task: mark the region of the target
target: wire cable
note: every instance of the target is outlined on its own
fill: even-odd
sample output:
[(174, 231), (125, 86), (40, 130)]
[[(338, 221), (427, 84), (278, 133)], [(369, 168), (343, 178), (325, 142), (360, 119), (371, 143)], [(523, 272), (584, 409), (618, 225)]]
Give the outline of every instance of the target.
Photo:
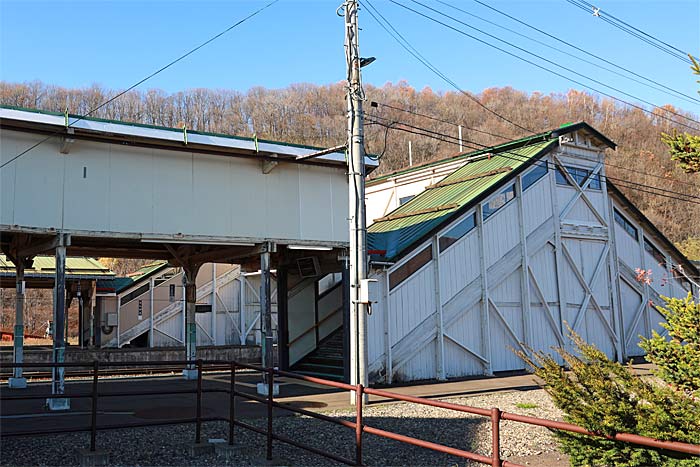
[(569, 3), (587, 12), (594, 12), (595, 15), (604, 21), (638, 39), (668, 54), (673, 57), (690, 64), (692, 63), (688, 58), (688, 53), (656, 37), (637, 28), (622, 20), (583, 0), (565, 0)]
[[(159, 74), (199, 50), (248, 20), (259, 14), (281, 0), (273, 0), (266, 4), (212, 37), (140, 80), (97, 106), (86, 113), (77, 117), (73, 121), (68, 123), (67, 128), (88, 117), (98, 110), (102, 108), (135, 88)], [(0, 165), (0, 170), (53, 137), (62, 133), (64, 129), (60, 129), (50, 134), (41, 140)]]
[[(622, 186), (643, 192), (700, 205), (700, 196), (691, 195), (673, 190), (667, 190), (663, 188), (652, 185), (644, 184), (606, 175), (599, 175), (600, 178), (610, 180)], [(395, 122), (391, 129), (395, 129), (409, 133), (436, 139), (454, 145), (459, 145), (459, 141), (455, 137), (419, 127), (402, 122)], [(511, 151), (498, 151), (498, 147), (484, 145), (480, 143), (472, 141), (466, 141), (471, 148), (483, 151), (496, 150), (494, 156), (498, 155), (519, 162), (525, 162), (531, 160), (528, 157)], [(548, 168), (556, 168), (556, 165), (546, 161), (536, 161), (533, 165), (541, 165), (546, 164)], [(386, 124), (374, 119), (374, 116), (368, 116), (371, 122), (384, 126)], [(407, 128), (402, 128), (398, 124)]]
[[(403, 48), (427, 68), (459, 92), (473, 101), (482, 108), (504, 121), (528, 133), (532, 133), (532, 130), (525, 127), (489, 108), (473, 95), (465, 91), (455, 82), (433, 65), (414, 47), (405, 38), (400, 32), (396, 30), (393, 26), (372, 4), (369, 0), (363, 0), (359, 3), (368, 7), (367, 11), (378, 24)], [(377, 16), (381, 17), (386, 23), (388, 27), (383, 24)]]
[[(700, 121), (694, 119), (657, 105), (593, 78), (566, 67), (544, 57), (475, 27), (448, 14), (424, 4), (417, 0), (410, 0), (426, 9), (430, 10), (455, 22), (463, 25), (516, 49), (576, 75), (658, 109), (699, 125)], [(509, 55), (567, 80), (628, 105), (648, 113), (655, 113), (639, 105), (624, 100), (560, 73), (486, 41), (401, 3), (396, 0), (388, 0), (392, 3), (465, 36)], [(697, 128), (676, 121), (664, 115), (654, 114), (659, 117), (693, 130)]]
[[(428, 115), (384, 103), (373, 101), (378, 106), (383, 106), (395, 110), (418, 116), (446, 124), (458, 126), (456, 123), (452, 122)], [(663, 180), (666, 182), (672, 181), (667, 177), (658, 175), (635, 169), (626, 166), (614, 164), (606, 161), (606, 166), (618, 168), (646, 176)], [(503, 138), (505, 140), (511, 140), (511, 138), (501, 135), (491, 133), (464, 126), (465, 128), (492, 136)], [(695, 183), (685, 182), (677, 179), (672, 182), (697, 188), (698, 185)], [(373, 118), (384, 118), (378, 116), (375, 114), (367, 114), (368, 117)]]
[(435, 0), (439, 3), (462, 13), (519, 36), (583, 62), (604, 70), (629, 80), (691, 103), (700, 103), (700, 99), (684, 93), (672, 88), (613, 63), (598, 56), (573, 45), (507, 14), (477, 0), (476, 1), (493, 10), (530, 28), (535, 30), (590, 56), (595, 58), (642, 79), (632, 77), (595, 62), (571, 53), (532, 37), (470, 12), (466, 10), (442, 0)]

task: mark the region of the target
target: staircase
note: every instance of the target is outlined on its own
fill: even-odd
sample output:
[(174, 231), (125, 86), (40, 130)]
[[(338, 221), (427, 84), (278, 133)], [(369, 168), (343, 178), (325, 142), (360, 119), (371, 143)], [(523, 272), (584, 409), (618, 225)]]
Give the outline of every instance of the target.
[[(120, 333), (119, 341), (122, 343), (127, 343), (135, 339), (150, 330), (150, 317), (146, 317), (136, 325)], [(182, 313), (183, 303), (179, 300), (169, 304), (164, 308), (154, 313), (154, 327), (161, 323)], [(218, 288), (236, 279), (240, 276), (240, 267), (236, 267), (218, 276), (216, 280)], [(197, 299), (199, 300), (213, 293), (214, 282), (210, 281), (197, 289)], [(166, 273), (167, 274), (155, 280), (156, 287), (159, 287), (169, 279), (178, 274)], [(104, 347), (117, 347), (117, 338), (115, 337), (105, 344)], [(149, 292), (145, 292), (144, 296), (147, 296)]]
[(342, 326), (320, 342), (318, 348), (303, 358), (292, 367), (292, 371), (310, 376), (344, 382), (344, 360), (343, 356), (344, 338), (343, 328)]

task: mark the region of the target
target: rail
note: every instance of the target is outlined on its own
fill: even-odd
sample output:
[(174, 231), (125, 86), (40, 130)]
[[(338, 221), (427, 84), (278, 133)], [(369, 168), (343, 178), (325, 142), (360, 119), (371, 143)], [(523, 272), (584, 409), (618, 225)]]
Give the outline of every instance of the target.
[[(1, 430), (0, 437), (23, 436), (72, 432), (90, 432), (90, 451), (96, 451), (96, 436), (98, 431), (136, 427), (195, 423), (195, 443), (201, 443), (202, 423), (214, 421), (228, 422), (228, 444), (233, 446), (235, 439), (235, 426), (266, 436), (266, 456), (268, 460), (272, 459), (274, 441), (282, 442), (347, 465), (363, 465), (363, 434), (371, 434), (485, 464), (500, 467), (523, 467), (500, 457), (500, 421), (506, 420), (565, 431), (627, 443), (696, 456), (700, 456), (700, 445), (669, 441), (663, 441), (628, 433), (606, 435), (589, 431), (573, 424), (504, 412), (496, 408), (486, 409), (400, 394), (392, 392), (332, 381), (271, 368), (264, 368), (232, 361), (204, 360), (193, 360), (154, 362), (92, 362), (91, 367), (92, 381), (90, 393), (7, 395), (7, 390), (0, 393), (0, 401), (12, 401), (54, 398), (87, 398), (91, 400), (90, 421), (89, 425), (63, 429), (50, 429), (27, 431), (15, 431)], [(447, 409), (489, 418), (491, 422), (492, 446), (490, 455), (484, 455), (381, 429), (367, 425), (363, 419), (363, 408), (365, 395)], [(99, 398), (114, 397), (125, 397), (172, 394), (193, 394), (195, 398), (195, 417), (135, 423), (100, 425), (98, 421)], [(99, 372), (111, 366), (140, 367), (171, 366), (175, 364), (197, 366), (197, 377), (195, 389), (174, 389), (166, 391), (123, 391), (99, 392)], [(275, 432), (272, 425), (274, 408), (285, 410), (349, 428), (355, 431), (355, 457), (351, 459), (314, 447)], [(279, 376), (343, 390), (355, 392), (355, 421), (340, 419), (282, 403), (274, 400), (274, 379)], [(267, 425), (264, 429), (236, 419), (236, 397), (254, 401), (265, 405)], [(239, 368), (265, 373), (268, 386), (266, 398), (236, 389), (236, 372)], [(205, 393), (229, 393), (228, 416), (202, 417), (202, 400)], [(210, 370), (221, 371), (224, 367), (230, 374), (228, 388), (204, 388), (202, 372)], [(85, 363), (25, 363), (2, 365), (9, 368), (19, 367), (34, 368), (38, 367), (65, 368), (86, 367)]]

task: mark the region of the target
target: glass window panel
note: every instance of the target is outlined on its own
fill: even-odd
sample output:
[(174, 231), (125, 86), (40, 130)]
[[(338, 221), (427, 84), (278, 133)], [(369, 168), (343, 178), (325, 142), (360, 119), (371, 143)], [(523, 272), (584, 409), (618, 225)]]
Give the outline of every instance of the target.
[(614, 211), (614, 218), (615, 222), (619, 225), (630, 235), (636, 240), (638, 239), (637, 229), (616, 209)]
[(483, 219), (485, 220), (501, 208), (507, 204), (510, 200), (514, 199), (515, 195), (515, 188), (514, 184), (506, 188), (497, 195), (492, 198), (488, 202), (483, 205)]
[(443, 251), (476, 227), (476, 214), (473, 213), (459, 223), (439, 239), (439, 249), (441, 253)]
[(428, 246), (389, 275), (389, 284), (390, 290), (394, 288), (407, 279), (414, 273), (420, 269), (430, 261), (432, 260), (432, 247)]
[(406, 203), (415, 197), (415, 195), (409, 195), (411, 196), (401, 197), (399, 201), (400, 205), (402, 205)]
[(644, 243), (644, 249), (654, 258), (658, 265), (664, 268), (666, 267), (666, 259), (665, 255), (658, 250), (651, 242), (645, 238)]
[(548, 171), (548, 167), (546, 163), (544, 163), (537, 166), (525, 174), (522, 178), (522, 187), (523, 191), (530, 187), (536, 182), (546, 175)]

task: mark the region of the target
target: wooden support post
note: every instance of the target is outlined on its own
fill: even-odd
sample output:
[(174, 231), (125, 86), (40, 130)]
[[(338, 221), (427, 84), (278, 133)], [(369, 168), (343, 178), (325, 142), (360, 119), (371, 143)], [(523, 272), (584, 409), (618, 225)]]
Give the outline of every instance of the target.
[(436, 309), (436, 359), (436, 367), (437, 371), (436, 378), (439, 380), (446, 380), (444, 341), (444, 333), (443, 310), (441, 294), (440, 267), (440, 262), (438, 237), (434, 236), (432, 241), (434, 276), (434, 282)]
[[(65, 376), (65, 368), (60, 366), (65, 360), (65, 303), (66, 305), (65, 272), (66, 250), (67, 243), (65, 235), (59, 234), (60, 240), (55, 250), (55, 270), (54, 303), (53, 358), (53, 363), (60, 365), (53, 368), (52, 377), (52, 395), (57, 396), (62, 396), (65, 392), (64, 378)], [(70, 407), (70, 400), (66, 398), (57, 397), (47, 398), (47, 404), (50, 410), (68, 410)]]
[[(25, 264), (22, 258), (18, 258), (15, 265), (16, 273), (16, 298), (15, 321), (14, 331), (13, 360), (13, 364), (23, 364), (24, 314), (25, 288), (24, 276)], [(13, 377), (8, 379), (8, 387), (14, 389), (27, 388), (27, 379), (23, 377), (23, 367), (15, 367), (13, 371)]]
[(524, 195), (522, 185), (522, 177), (518, 177), (517, 182), (517, 197), (518, 215), (520, 239), (521, 253), (521, 292), (523, 335), (527, 344), (532, 345), (534, 340), (532, 325), (532, 319), (529, 272), (529, 254), (527, 246), (527, 236), (524, 207)]
[(477, 227), (479, 242), (480, 273), (481, 279), (481, 305), (480, 309), (481, 321), (481, 354), (488, 360), (484, 365), (484, 373), (487, 375), (492, 375), (491, 341), (489, 317), (489, 306), (488, 271), (486, 260), (485, 242), (483, 228), (484, 221), (483, 214), (483, 203), (477, 211), (478, 220), (477, 221)]

